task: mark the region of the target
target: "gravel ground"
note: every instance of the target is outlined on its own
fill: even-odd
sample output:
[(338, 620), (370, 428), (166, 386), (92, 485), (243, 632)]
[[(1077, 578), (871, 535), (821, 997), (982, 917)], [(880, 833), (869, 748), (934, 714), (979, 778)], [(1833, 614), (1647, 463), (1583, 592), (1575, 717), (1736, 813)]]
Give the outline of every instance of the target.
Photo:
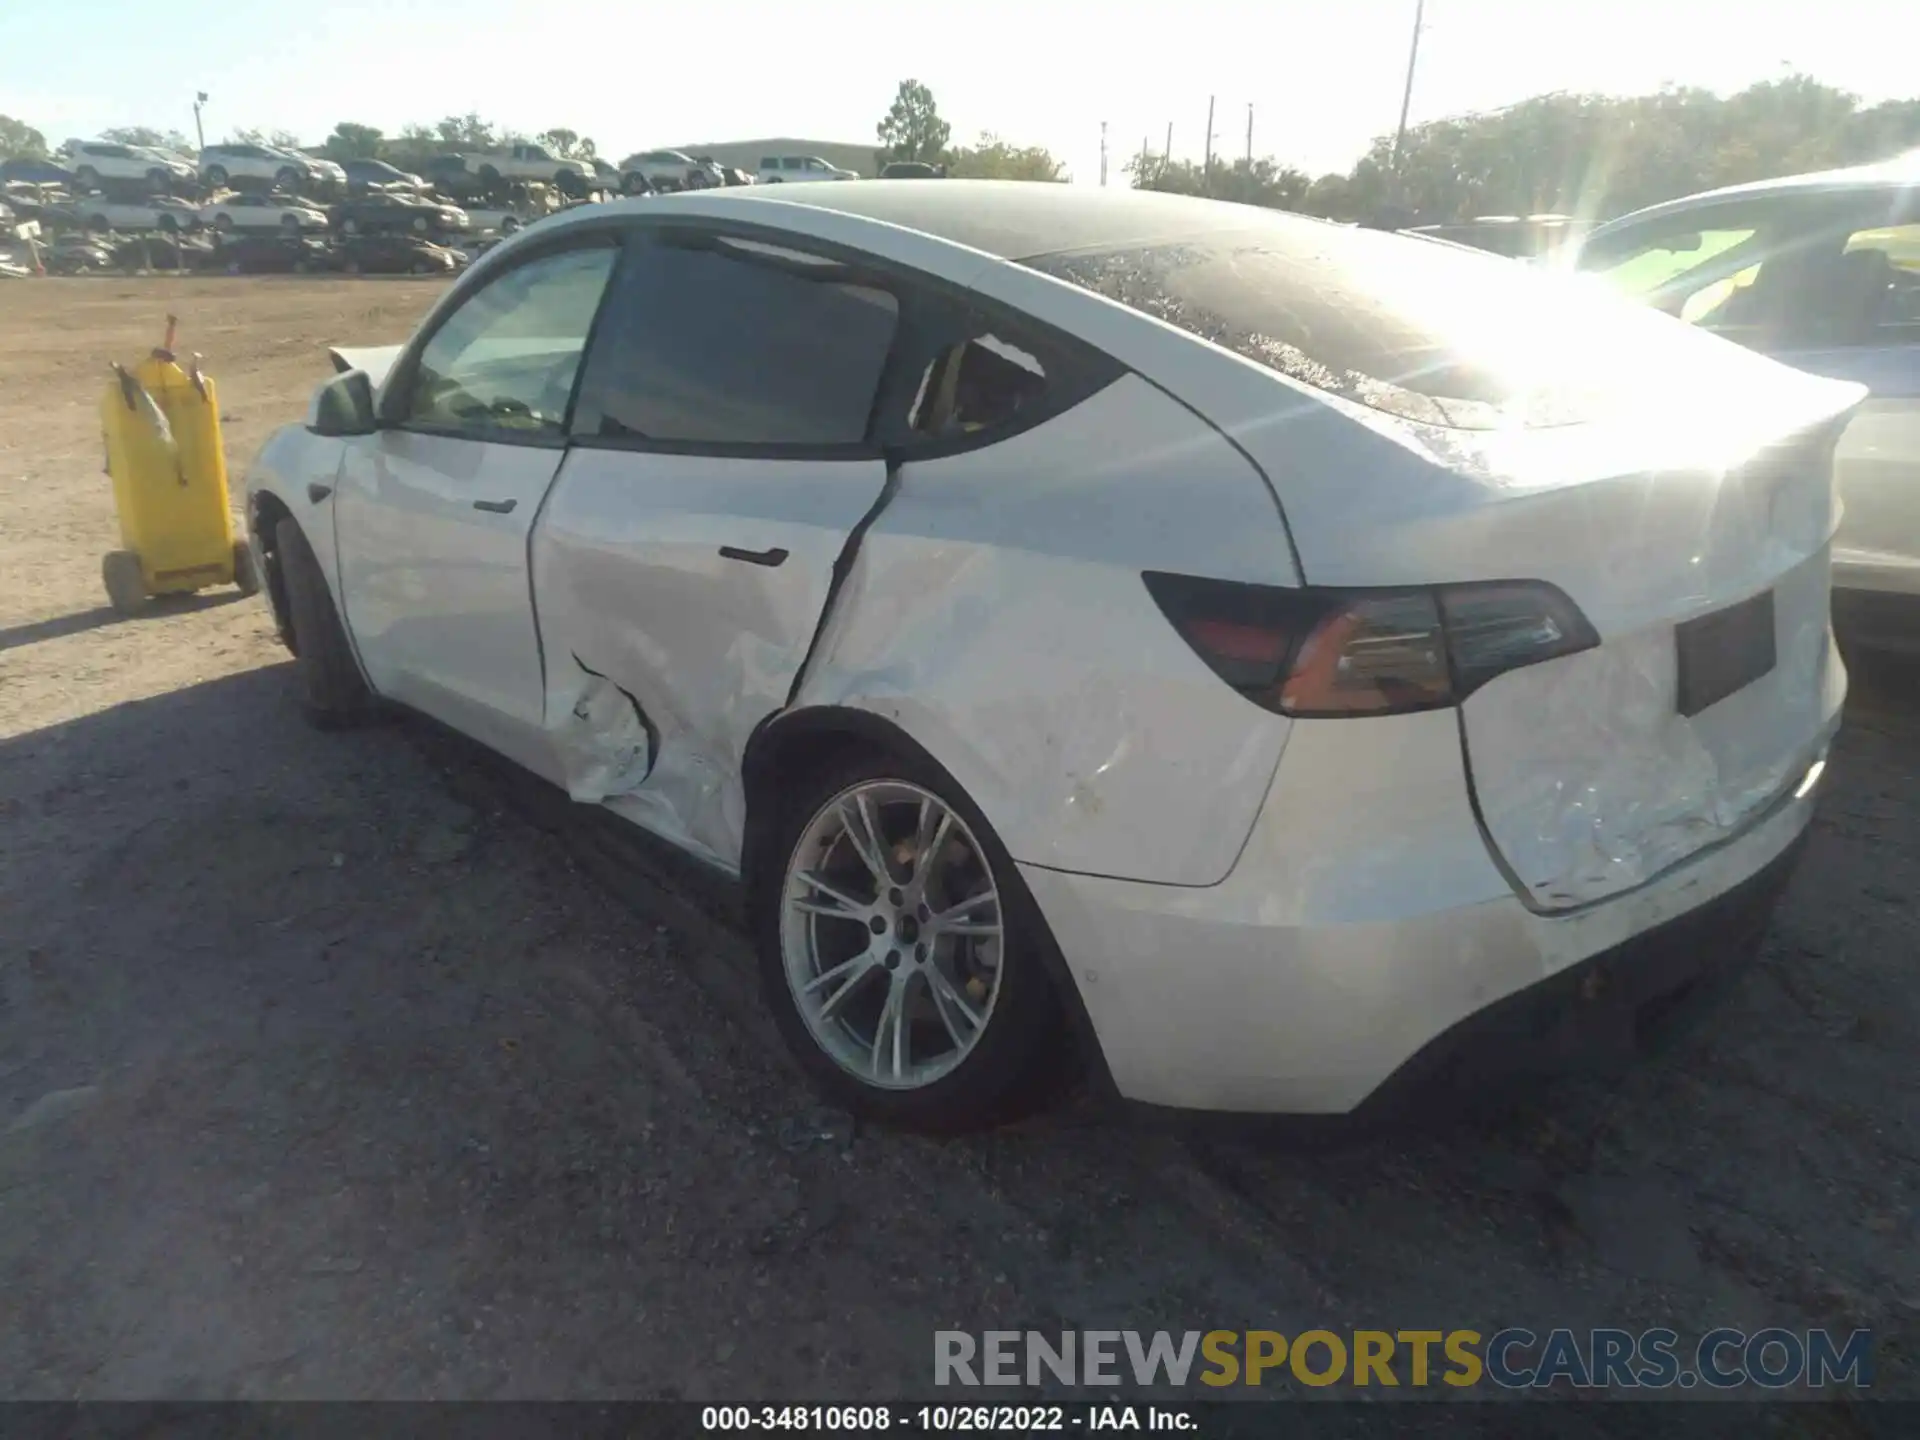
[(1859, 685), (1812, 845), (1757, 966), (1700, 1028), (1620, 1081), (1544, 1086), (1519, 1112), (1330, 1154), (1133, 1126), (1076, 1097), (1017, 1129), (950, 1144), (850, 1127), (815, 1107), (747, 990), (744, 948), (714, 907), (464, 744), (415, 723), (324, 737), (300, 725), (264, 604), (214, 592), (123, 621), (104, 608), (97, 565), (115, 538), (94, 407), (108, 358), (137, 359), (173, 308), (221, 387), (235, 469), (323, 376), (325, 343), (398, 339), (437, 289), (427, 282), (104, 280), (17, 282), (0, 291), (0, 1296), (0, 1398), (851, 1398), (928, 1393), (936, 1328), (1536, 1327), (1869, 1326), (1877, 1332), (1878, 1391), (1909, 1395), (1920, 1288), (1915, 876), (1920, 873), (1919, 713), (1899, 675)]

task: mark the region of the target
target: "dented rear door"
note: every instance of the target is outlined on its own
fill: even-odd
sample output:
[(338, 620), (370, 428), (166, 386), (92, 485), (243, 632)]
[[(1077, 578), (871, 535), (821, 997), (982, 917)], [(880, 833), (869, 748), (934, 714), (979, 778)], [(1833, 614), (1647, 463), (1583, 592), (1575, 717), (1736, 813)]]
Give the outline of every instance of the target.
[(868, 435), (900, 326), (900, 301), (886, 286), (834, 259), (716, 233), (642, 227), (632, 237), (593, 342), (575, 410), (572, 445), (531, 540), (533, 592), (545, 663), (547, 729), (569, 792), (580, 802), (605, 804), (690, 850), (725, 865), (737, 864), (744, 813), (739, 771), (748, 739), (762, 719), (786, 705), (831, 602), (837, 566), (885, 495), (888, 467)]
[(880, 498), (887, 474), (882, 460), (764, 460), (651, 454), (582, 448), (570, 453), (534, 537), (533, 570), (536, 606), (545, 653), (548, 728), (569, 792), (580, 802), (604, 802), (678, 843), (729, 865), (737, 861), (744, 808), (738, 775), (746, 743), (760, 720), (784, 706), (828, 602), (835, 564), (856, 526)]

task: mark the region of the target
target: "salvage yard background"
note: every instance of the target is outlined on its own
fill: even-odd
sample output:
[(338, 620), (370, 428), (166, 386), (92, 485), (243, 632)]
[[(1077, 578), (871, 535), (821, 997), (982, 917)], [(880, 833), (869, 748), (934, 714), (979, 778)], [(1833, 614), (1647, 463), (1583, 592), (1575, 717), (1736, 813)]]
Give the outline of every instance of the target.
[(158, 340), (169, 308), (221, 387), (235, 482), (271, 427), (298, 417), (331, 343), (399, 340), (439, 288), (419, 282), (45, 280), (0, 295), (0, 1398), (340, 1396), (850, 1398), (927, 1392), (935, 1328), (1540, 1327), (1871, 1326), (1881, 1389), (1912, 1395), (1920, 1297), (1920, 1003), (1920, 711), (1896, 674), (1857, 687), (1813, 843), (1758, 966), (1701, 1031), (1619, 1083), (1568, 1082), (1540, 1091), (1522, 1114), (1331, 1155), (1119, 1126), (1077, 1099), (1018, 1129), (949, 1144), (861, 1129), (816, 1109), (741, 979), (745, 949), (698, 898), (612, 862), (588, 828), (464, 745), (411, 723), (325, 737), (299, 723), (265, 603), (216, 592), (124, 621), (105, 608), (98, 561), (117, 542), (95, 407), (110, 358), (131, 362)]

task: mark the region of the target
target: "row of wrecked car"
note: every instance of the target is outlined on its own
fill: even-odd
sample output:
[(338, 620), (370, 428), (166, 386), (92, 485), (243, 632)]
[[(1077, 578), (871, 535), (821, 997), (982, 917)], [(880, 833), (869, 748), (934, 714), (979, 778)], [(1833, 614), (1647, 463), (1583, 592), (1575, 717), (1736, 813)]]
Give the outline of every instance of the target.
[(402, 234), (366, 234), (346, 237), (178, 235), (124, 237), (67, 232), (39, 249), (41, 267), (51, 276), (156, 271), (202, 274), (380, 274), (447, 275), (461, 270), (495, 241), (488, 241), (457, 249), (424, 237)]

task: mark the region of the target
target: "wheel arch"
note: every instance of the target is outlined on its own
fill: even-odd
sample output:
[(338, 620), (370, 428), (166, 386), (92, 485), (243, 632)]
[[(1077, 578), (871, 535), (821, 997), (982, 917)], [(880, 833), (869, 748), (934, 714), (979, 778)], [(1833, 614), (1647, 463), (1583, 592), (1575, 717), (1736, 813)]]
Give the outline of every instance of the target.
[[(745, 806), (740, 863), (741, 890), (749, 905), (767, 866), (779, 862), (770, 852), (770, 841), (777, 828), (782, 777), (812, 771), (848, 753), (883, 752), (924, 765), (983, 815), (1002, 854), (1007, 849), (976, 798), (928, 748), (893, 719), (870, 710), (843, 705), (814, 705), (778, 712), (759, 723), (750, 737), (742, 758), (742, 788)], [(1008, 883), (1066, 1019), (1068, 1032), (1089, 1083), (1104, 1101), (1119, 1095), (1076, 981), (1044, 915), (1028, 888), (1016, 863), (1009, 863)]]

